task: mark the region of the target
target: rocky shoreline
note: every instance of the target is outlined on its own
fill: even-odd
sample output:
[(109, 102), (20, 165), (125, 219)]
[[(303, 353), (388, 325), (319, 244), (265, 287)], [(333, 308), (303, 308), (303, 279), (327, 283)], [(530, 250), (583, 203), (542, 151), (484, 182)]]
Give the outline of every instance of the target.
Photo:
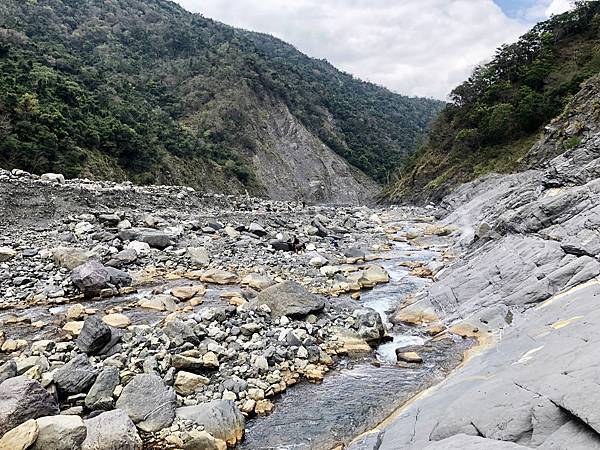
[[(0, 396), (4, 401), (0, 409), (2, 445), (23, 445), (23, 436), (49, 448), (141, 448), (222, 448), (242, 442), (246, 419), (270, 414), (279, 395), (298, 382), (321, 383), (327, 373), (352, 359), (378, 363), (373, 349), (386, 340), (388, 331), (378, 311), (361, 306), (360, 295), (391, 279), (383, 265), (395, 240), (412, 240), (414, 231), (434, 238), (447, 232), (432, 225), (426, 210), (410, 209), (389, 211), (359, 207), (322, 207), (228, 196), (202, 195), (185, 188), (69, 180), (50, 174), (40, 177), (19, 171), (0, 172), (3, 235), (0, 247), (1, 339)], [(401, 262), (403, 270), (415, 277), (428, 278), (444, 264), (442, 255), (437, 263)], [(406, 369), (422, 364), (418, 353), (406, 351), (403, 357)], [(421, 215), (422, 224), (391, 226), (392, 222)], [(57, 435), (71, 437), (59, 444)]]

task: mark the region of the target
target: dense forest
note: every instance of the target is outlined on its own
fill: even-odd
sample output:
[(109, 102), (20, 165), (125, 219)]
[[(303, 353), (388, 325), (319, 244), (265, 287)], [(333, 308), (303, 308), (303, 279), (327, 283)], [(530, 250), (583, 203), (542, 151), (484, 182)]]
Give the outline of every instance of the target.
[[(428, 137), (418, 151), (403, 161), (398, 180), (388, 188), (388, 195), (395, 200), (404, 199), (438, 200), (454, 186), (491, 172), (510, 172), (524, 167), (524, 158), (546, 124), (561, 113), (573, 94), (578, 92), (583, 81), (600, 72), (600, 1), (578, 2), (574, 10), (538, 24), (515, 43), (501, 47), (491, 62), (476, 68), (470, 78), (451, 93), (451, 102), (435, 121)], [(577, 145), (576, 139), (567, 139), (563, 144), (564, 150)]]
[(263, 113), (260, 105), (274, 98), (284, 102), (296, 118), (330, 148), (377, 181), (384, 182), (404, 156), (415, 148), (417, 141), (444, 103), (438, 101), (401, 96), (337, 70), (326, 61), (308, 58), (293, 47), (271, 36), (243, 31), (188, 12), (167, 0), (3, 0), (0, 4), (0, 167), (17, 167), (37, 173), (55, 171), (66, 175), (129, 179), (142, 183), (166, 179), (163, 169), (178, 160), (179, 167), (202, 167), (207, 174), (218, 172), (250, 188), (256, 183), (249, 158), (261, 143), (255, 119)]

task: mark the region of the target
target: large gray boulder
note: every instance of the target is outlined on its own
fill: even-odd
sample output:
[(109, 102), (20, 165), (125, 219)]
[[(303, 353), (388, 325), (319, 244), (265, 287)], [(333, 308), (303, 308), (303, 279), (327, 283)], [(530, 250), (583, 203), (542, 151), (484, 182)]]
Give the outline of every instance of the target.
[(118, 268), (117, 269), (130, 264), (136, 261), (138, 257), (137, 251), (134, 249), (126, 249), (119, 252), (112, 256), (110, 260), (105, 265), (109, 267)]
[(112, 409), (114, 405), (113, 392), (120, 382), (119, 371), (117, 367), (106, 367), (100, 372), (85, 399), (85, 404), (88, 409), (93, 410), (108, 410)]
[(325, 306), (325, 301), (320, 297), (307, 291), (306, 289), (296, 282), (292, 281), (286, 281), (270, 287), (260, 292), (257, 296), (251, 303), (255, 307), (262, 305), (268, 306), (274, 316), (302, 317), (312, 313), (320, 312)]
[(233, 446), (243, 438), (245, 426), (245, 421), (244, 417), (237, 407), (234, 402), (227, 400), (216, 400), (194, 406), (178, 408), (176, 412), (178, 418), (193, 421), (197, 424), (203, 426), (206, 431), (216, 438), (225, 441), (228, 445)]
[(66, 364), (55, 371), (53, 375), (53, 380), (60, 392), (65, 395), (79, 394), (86, 391), (94, 382), (98, 373), (89, 362), (87, 355), (81, 354), (73, 358)]
[(386, 336), (386, 331), (379, 313), (371, 308), (360, 308), (353, 311), (353, 316), (355, 319), (355, 328), (357, 329), (358, 335), (367, 341), (367, 342), (374, 343), (378, 342)]
[(57, 415), (38, 418), (37, 423), (39, 427), (39, 434), (35, 444), (30, 448), (33, 450), (68, 450), (79, 449), (85, 439), (87, 434), (87, 430), (83, 420), (79, 416), (71, 415)]
[(152, 247), (162, 250), (172, 245), (172, 237), (168, 234), (159, 230), (143, 228), (136, 228), (138, 229), (122, 230), (119, 234), (119, 236), (122, 240), (137, 241), (146, 243)]
[(85, 421), (87, 432), (87, 436), (81, 447), (82, 450), (142, 450), (142, 441), (134, 424), (124, 411), (118, 409), (112, 411), (106, 412)]
[(97, 294), (102, 290), (110, 287), (111, 278), (109, 273), (103, 265), (96, 261), (90, 261), (88, 262), (76, 267), (71, 274), (71, 279), (75, 287), (86, 296), (93, 296)]
[(59, 413), (59, 407), (56, 401), (52, 395), (46, 391), (38, 381), (19, 376), (8, 379), (0, 385), (0, 436), (19, 425), (30, 419), (34, 419), (44, 416), (55, 415)]
[(104, 323), (101, 319), (96, 316), (90, 316), (85, 320), (84, 325), (76, 341), (76, 345), (81, 351), (91, 355), (99, 353), (111, 340), (112, 335), (112, 331), (110, 327)]
[(173, 389), (165, 385), (164, 381), (157, 375), (152, 374), (138, 374), (125, 387), (116, 404), (116, 409), (122, 409), (141, 430), (149, 432), (153, 432), (158, 431), (171, 425), (175, 417), (176, 401), (176, 395)]

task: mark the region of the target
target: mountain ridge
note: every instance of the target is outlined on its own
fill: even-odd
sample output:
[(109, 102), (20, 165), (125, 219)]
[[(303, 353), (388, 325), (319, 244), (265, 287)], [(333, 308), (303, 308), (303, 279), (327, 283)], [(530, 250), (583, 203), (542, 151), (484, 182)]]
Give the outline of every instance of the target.
[[(443, 103), (435, 100), (404, 97), (339, 71), (326, 61), (312, 59), (272, 36), (237, 29), (188, 12), (176, 4), (163, 0), (82, 1), (52, 0), (25, 2), (10, 0), (0, 5), (0, 92), (3, 142), (0, 146), (0, 166), (37, 172), (60, 171), (71, 177), (79, 176), (188, 185), (206, 190), (267, 195), (275, 190), (270, 181), (255, 175), (266, 170), (254, 166), (264, 155), (276, 150), (264, 119), (273, 103), (288, 109), (298, 126), (317, 138), (308, 150), (307, 170), (316, 171), (310, 182), (321, 186), (315, 194), (285, 186), (278, 195), (316, 201), (341, 200), (321, 195), (337, 189), (326, 181), (337, 173), (316, 155), (326, 146), (328, 157), (335, 159), (347, 182), (342, 189), (372, 196), (378, 184), (385, 182), (399, 161), (409, 153)], [(295, 178), (289, 167), (283, 167), (278, 179)]]

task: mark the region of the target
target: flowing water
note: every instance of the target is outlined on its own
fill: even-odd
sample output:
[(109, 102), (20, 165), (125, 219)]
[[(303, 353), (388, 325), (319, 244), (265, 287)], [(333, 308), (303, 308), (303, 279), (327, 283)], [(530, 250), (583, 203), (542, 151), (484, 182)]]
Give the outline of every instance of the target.
[(251, 420), (248, 424), (245, 441), (241, 448), (247, 450), (279, 449), (323, 450), (350, 443), (353, 438), (375, 427), (405, 402), (417, 393), (439, 381), (462, 360), (462, 354), (469, 344), (459, 339), (447, 338), (431, 344), (421, 355), (424, 360), (423, 364), (403, 369), (396, 364), (395, 349), (409, 345), (421, 345), (430, 340), (409, 327), (393, 327), (387, 318), (408, 294), (415, 293), (431, 281), (411, 276), (408, 270), (397, 265), (401, 261), (415, 261), (428, 262), (436, 256), (437, 252), (416, 248), (404, 243), (396, 243), (382, 264), (390, 273), (390, 283), (363, 293), (360, 303), (379, 312), (393, 340), (380, 345), (376, 352), (376, 359), (348, 360), (343, 362), (343, 368), (327, 376), (321, 385), (303, 383), (289, 389), (275, 403), (275, 411), (267, 417)]

